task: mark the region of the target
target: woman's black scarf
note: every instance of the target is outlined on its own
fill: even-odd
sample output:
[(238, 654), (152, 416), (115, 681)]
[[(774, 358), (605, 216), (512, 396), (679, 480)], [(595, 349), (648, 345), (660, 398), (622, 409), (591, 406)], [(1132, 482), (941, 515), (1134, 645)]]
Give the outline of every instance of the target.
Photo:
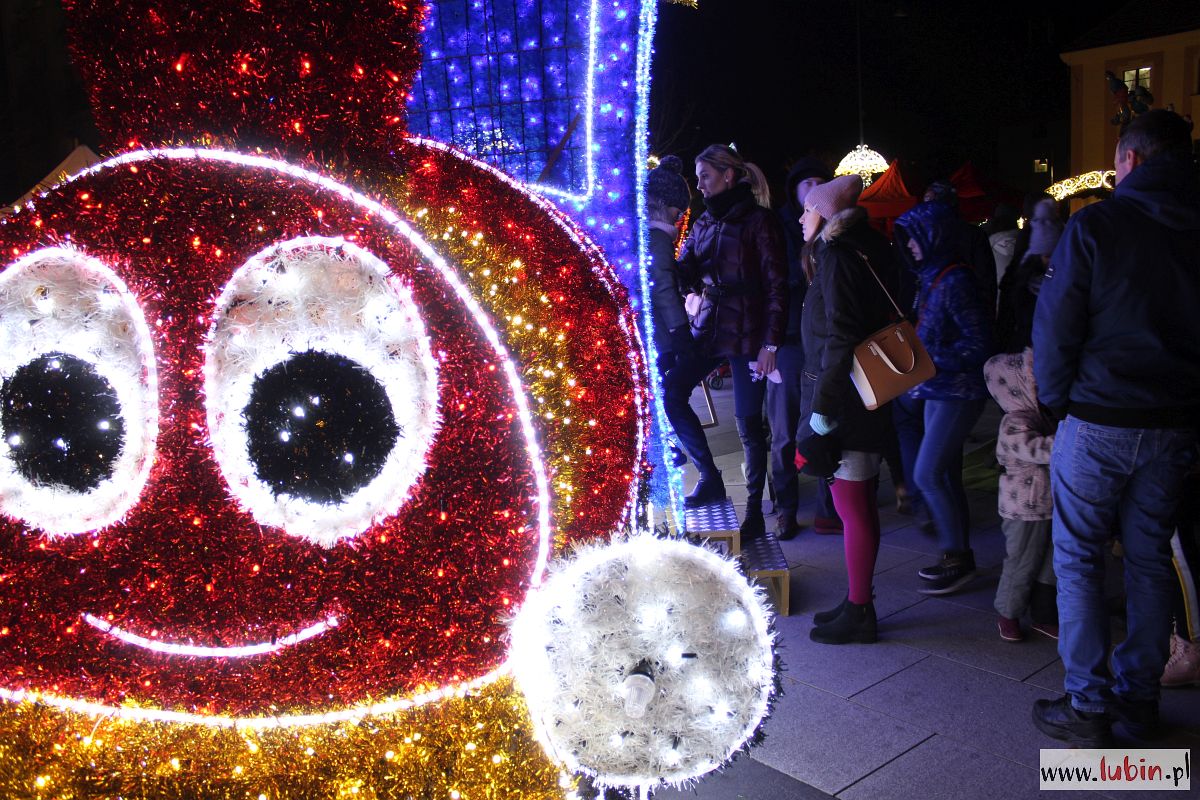
[(717, 219), (721, 219), (727, 215), (732, 208), (740, 202), (747, 199), (753, 200), (753, 192), (749, 184), (744, 182), (738, 182), (728, 189), (705, 198), (704, 202), (710, 214)]

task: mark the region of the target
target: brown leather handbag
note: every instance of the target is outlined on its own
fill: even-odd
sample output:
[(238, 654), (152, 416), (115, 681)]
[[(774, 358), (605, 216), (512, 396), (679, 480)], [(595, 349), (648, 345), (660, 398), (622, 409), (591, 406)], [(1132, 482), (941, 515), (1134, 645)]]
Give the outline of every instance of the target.
[(934, 365), (911, 323), (907, 320), (866, 258), (859, 254), (863, 261), (893, 306), (900, 321), (892, 323), (873, 333), (855, 348), (851, 372), (851, 378), (866, 408), (874, 410), (934, 376), (936, 372)]

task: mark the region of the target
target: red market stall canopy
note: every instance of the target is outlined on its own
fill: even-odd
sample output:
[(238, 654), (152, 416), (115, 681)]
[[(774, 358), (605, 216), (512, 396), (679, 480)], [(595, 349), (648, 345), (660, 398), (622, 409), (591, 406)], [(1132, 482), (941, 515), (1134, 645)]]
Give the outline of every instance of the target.
[(982, 173), (970, 160), (949, 176), (950, 183), (955, 187), (959, 200), (959, 210), (962, 217), (969, 222), (980, 223), (988, 219), (993, 213), (997, 203), (1004, 202), (1018, 209), (1022, 208), (1022, 197), (1020, 193), (1003, 187)]
[(893, 220), (909, 210), (920, 201), (920, 196), (913, 193), (910, 187), (920, 187), (919, 183), (913, 181), (911, 176), (906, 177), (898, 159), (894, 159), (884, 173), (861, 193), (858, 204), (866, 209), (871, 219)]

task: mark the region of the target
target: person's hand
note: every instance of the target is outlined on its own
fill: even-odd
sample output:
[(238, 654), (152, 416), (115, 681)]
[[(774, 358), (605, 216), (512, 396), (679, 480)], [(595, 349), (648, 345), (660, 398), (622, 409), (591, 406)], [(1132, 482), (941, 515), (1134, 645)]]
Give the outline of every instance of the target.
[(757, 359), (757, 369), (758, 377), (762, 378), (774, 371), (776, 368), (776, 353), (768, 350), (764, 347), (759, 351)]
[(815, 412), (811, 414), (810, 422), (810, 426), (814, 432), (819, 435), (827, 435), (833, 431), (837, 426), (837, 421), (820, 413)]

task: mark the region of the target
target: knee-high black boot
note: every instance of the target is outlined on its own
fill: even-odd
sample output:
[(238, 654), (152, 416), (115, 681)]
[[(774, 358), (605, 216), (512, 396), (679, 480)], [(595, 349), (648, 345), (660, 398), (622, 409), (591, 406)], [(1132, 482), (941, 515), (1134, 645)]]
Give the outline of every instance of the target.
[(761, 414), (755, 414), (745, 417), (736, 417), (735, 421), (743, 447), (747, 492), (747, 500), (745, 516), (741, 528), (742, 539), (752, 539), (760, 536), (766, 531), (762, 508), (763, 493), (766, 479), (768, 448), (766, 438), (766, 432)]

